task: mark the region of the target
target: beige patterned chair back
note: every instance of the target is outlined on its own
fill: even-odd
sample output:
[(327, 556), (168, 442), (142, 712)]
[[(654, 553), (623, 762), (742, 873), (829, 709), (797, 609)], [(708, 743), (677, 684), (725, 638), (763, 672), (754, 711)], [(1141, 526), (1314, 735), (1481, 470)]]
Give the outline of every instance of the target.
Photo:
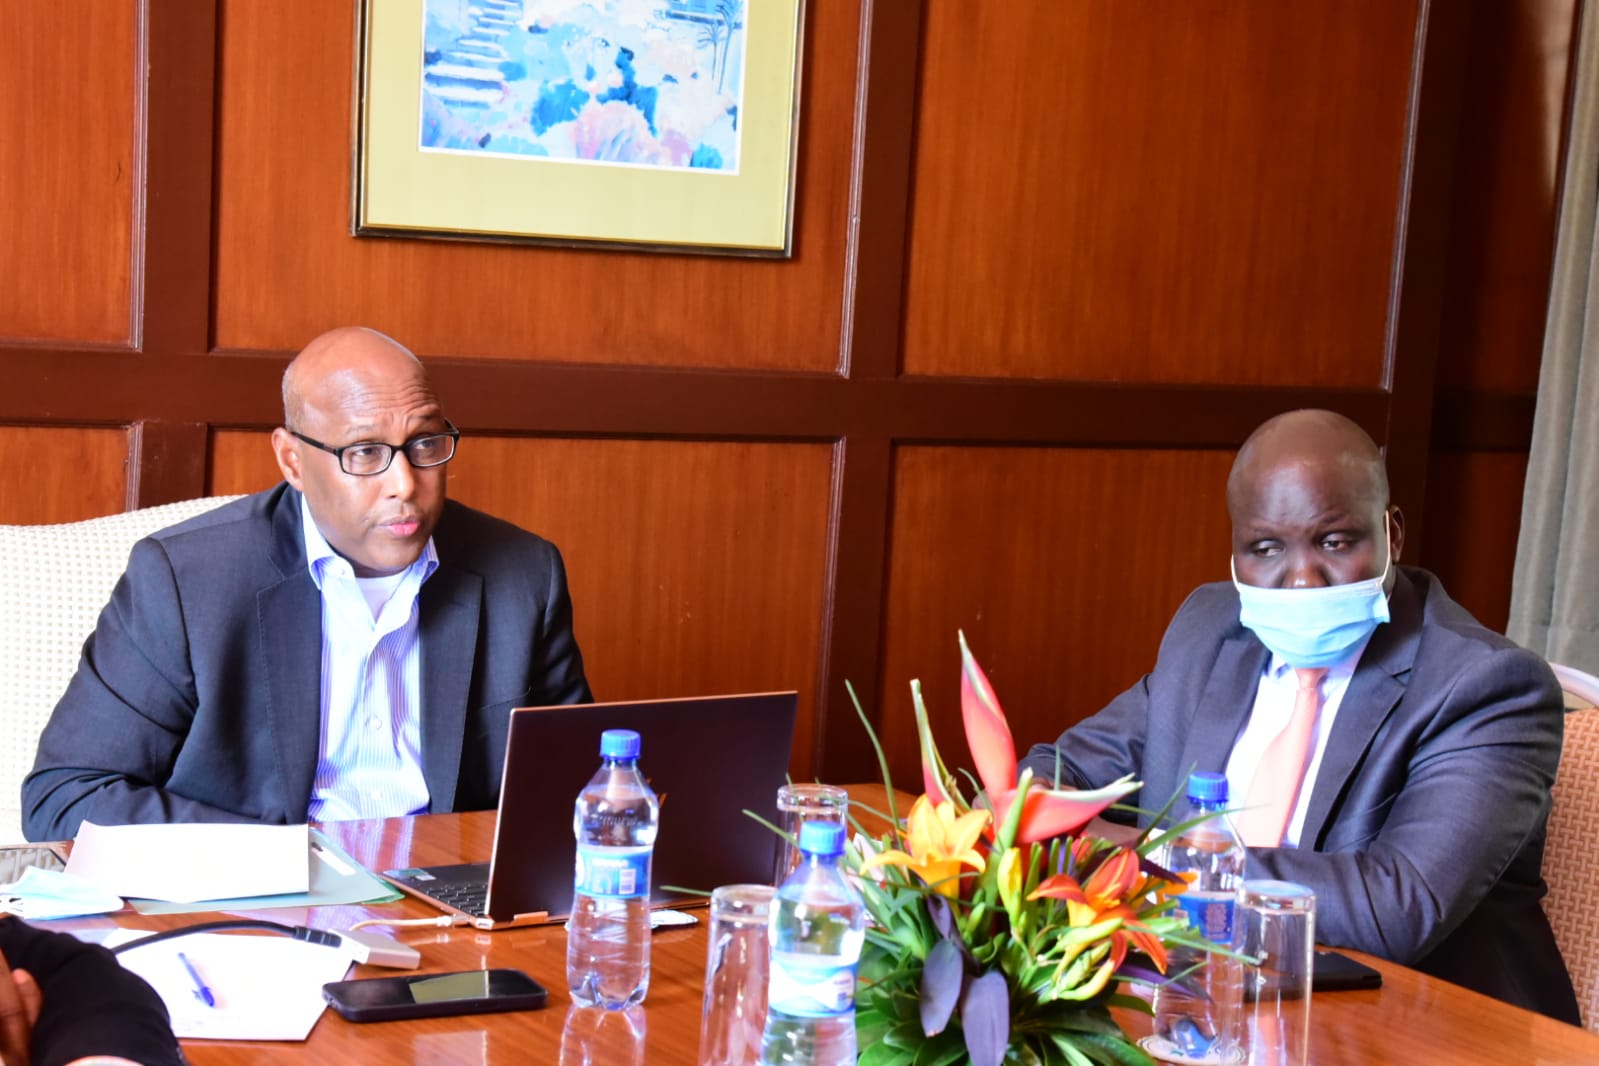
[(0, 687), (5, 705), (0, 710), (0, 844), (21, 841), (20, 786), (33, 764), (39, 734), (76, 668), (82, 648), (126, 563), (133, 544), (144, 536), (237, 498), (231, 496), (194, 499), (72, 523), (49, 525), (0, 525), (0, 559), (4, 559), (5, 575), (0, 581)]
[(1552, 664), (1566, 695), (1565, 735), (1549, 824), (1543, 871), (1550, 888), (1544, 905), (1574, 984), (1585, 1028), (1599, 1033), (1599, 898), (1591, 889), (1595, 873), (1594, 850), (1599, 837), (1599, 709), (1599, 679), (1577, 670)]

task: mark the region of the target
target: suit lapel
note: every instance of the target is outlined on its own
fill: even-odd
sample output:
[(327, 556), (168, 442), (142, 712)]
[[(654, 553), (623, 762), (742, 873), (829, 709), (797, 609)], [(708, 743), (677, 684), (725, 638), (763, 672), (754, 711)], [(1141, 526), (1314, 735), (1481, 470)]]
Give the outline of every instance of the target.
[(269, 716), (286, 821), (290, 823), (305, 822), (318, 754), (321, 716), (321, 606), (319, 594), (306, 566), (297, 492), (284, 491), (273, 515), (272, 559), (283, 579), (257, 592), (258, 637), (266, 674)]
[(1412, 586), (1401, 570), (1390, 598), (1390, 621), (1379, 627), (1369, 642), (1346, 689), (1323, 754), (1300, 837), (1301, 846), (1312, 847), (1319, 845), (1334, 807), (1356, 767), (1405, 692), (1404, 678), (1412, 667), (1420, 637), (1420, 608)]
[[(1260, 678), (1269, 654), (1259, 641), (1246, 634), (1226, 639), (1221, 646), (1202, 694), (1198, 699), (1176, 771), (1180, 778), (1170, 784), (1170, 791), (1186, 788), (1187, 774), (1193, 771), (1223, 772), (1234, 742), (1252, 710)], [(1167, 796), (1150, 797), (1164, 803)]]
[(450, 566), (441, 550), (439, 567), (423, 586), (418, 600), (421, 649), (421, 732), (423, 771), (430, 795), (430, 809), (434, 812), (453, 811), (459, 775), (482, 601), (483, 582), (480, 575)]

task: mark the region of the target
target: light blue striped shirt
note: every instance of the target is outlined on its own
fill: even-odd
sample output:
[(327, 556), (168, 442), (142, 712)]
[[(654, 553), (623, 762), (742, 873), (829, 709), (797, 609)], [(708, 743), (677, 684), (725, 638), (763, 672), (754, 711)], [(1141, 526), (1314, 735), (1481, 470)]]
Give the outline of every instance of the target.
[[(431, 537), (417, 560), (397, 579), (357, 579), (349, 562), (334, 552), (319, 531), (302, 496), (300, 500), (308, 569), (322, 596), (321, 720), (319, 754), (308, 811), (309, 820), (324, 821), (387, 817), (426, 812), (430, 799), (422, 772), (420, 746), (420, 648), (417, 600), (421, 585), (439, 566)], [(386, 583), (391, 593), (375, 616), (362, 583), (381, 591)]]

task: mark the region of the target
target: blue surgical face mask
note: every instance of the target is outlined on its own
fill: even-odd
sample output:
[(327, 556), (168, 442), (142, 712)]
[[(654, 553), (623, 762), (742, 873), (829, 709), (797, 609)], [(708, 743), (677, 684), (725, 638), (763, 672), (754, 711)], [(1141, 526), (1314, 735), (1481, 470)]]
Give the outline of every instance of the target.
[(1390, 614), (1384, 586), (1391, 562), (1391, 541), (1387, 536), (1387, 523), (1385, 515), (1385, 540), (1390, 540), (1384, 572), (1375, 578), (1348, 584), (1306, 588), (1264, 588), (1239, 583), (1233, 569), (1233, 581), (1240, 598), (1240, 621), (1271, 651), (1295, 668), (1320, 668), (1335, 665), (1370, 636), (1379, 625), (1389, 620)]

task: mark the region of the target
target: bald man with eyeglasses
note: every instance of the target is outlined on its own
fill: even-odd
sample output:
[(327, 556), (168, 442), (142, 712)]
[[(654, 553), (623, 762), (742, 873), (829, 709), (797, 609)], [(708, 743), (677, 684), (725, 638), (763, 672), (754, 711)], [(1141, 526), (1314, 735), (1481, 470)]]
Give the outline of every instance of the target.
[(447, 420), (420, 361), (397, 341), (373, 330), (351, 327), (318, 336), (292, 361), (283, 378), (284, 423), (271, 436), (283, 483), (140, 540), (82, 655), (78, 670), (41, 736), (36, 762), (23, 787), (24, 830), (32, 840), (72, 838), (83, 820), (104, 824), (224, 820), (284, 824), (490, 808), (497, 804), (509, 709), (513, 707), (590, 701), (560, 553), (542, 538), (445, 498), (445, 467), (454, 457), (460, 432)]

